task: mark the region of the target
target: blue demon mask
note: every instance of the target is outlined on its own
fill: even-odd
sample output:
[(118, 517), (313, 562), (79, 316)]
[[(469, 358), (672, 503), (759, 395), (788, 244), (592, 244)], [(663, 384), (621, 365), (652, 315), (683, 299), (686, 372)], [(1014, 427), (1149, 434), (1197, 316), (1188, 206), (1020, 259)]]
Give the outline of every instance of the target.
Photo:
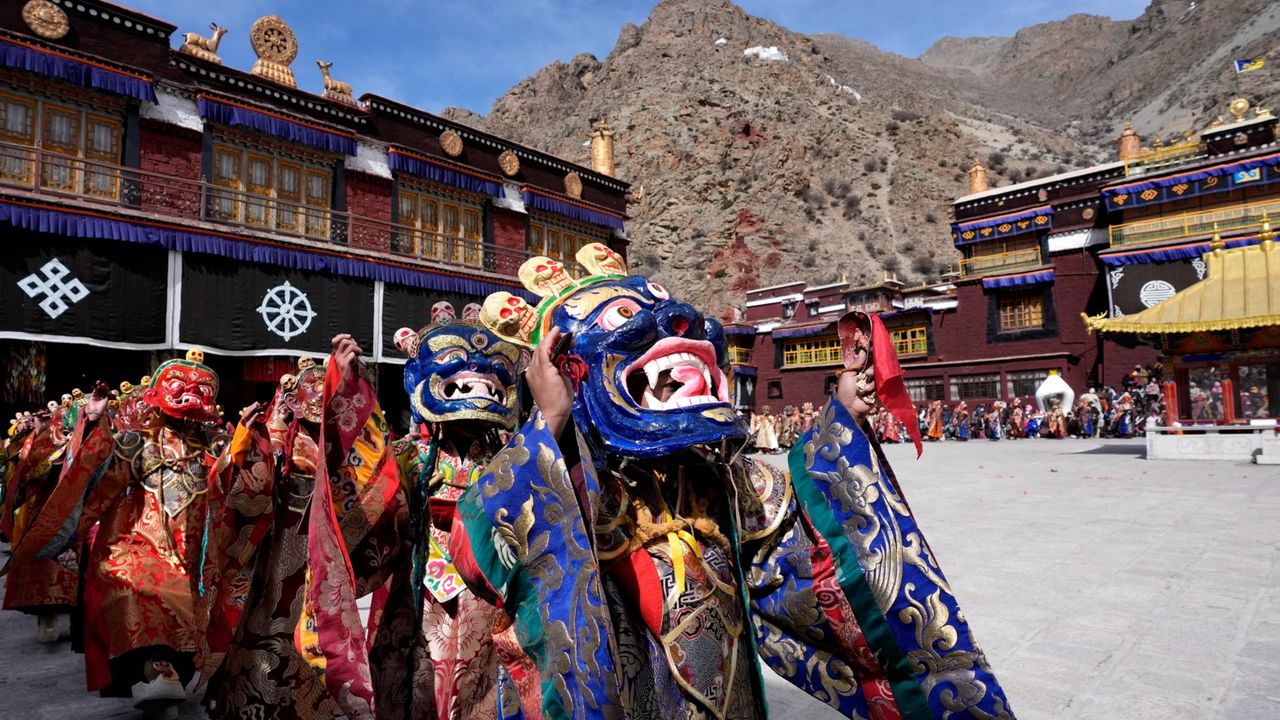
[(410, 398), (411, 412), (415, 423), (474, 420), (492, 423), (509, 430), (515, 425), (518, 409), (517, 370), (522, 358), (522, 350), (475, 323), (447, 321), (431, 325), (418, 332), (403, 328), (396, 333), (396, 344), (408, 357), (404, 372), (404, 387)]
[(546, 298), (537, 309), (504, 292), (488, 298), (481, 319), (505, 336), (531, 344), (554, 327), (573, 338), (555, 362), (577, 386), (572, 415), (579, 428), (591, 434), (608, 452), (633, 457), (659, 457), (698, 445), (746, 435), (729, 401), (727, 341), (721, 324), (703, 316), (691, 306), (671, 297), (665, 289), (641, 276), (627, 275), (619, 257), (601, 245), (589, 245), (579, 255), (577, 260), (593, 274), (575, 281), (560, 264), (545, 258), (533, 258), (520, 273), (527, 287)]

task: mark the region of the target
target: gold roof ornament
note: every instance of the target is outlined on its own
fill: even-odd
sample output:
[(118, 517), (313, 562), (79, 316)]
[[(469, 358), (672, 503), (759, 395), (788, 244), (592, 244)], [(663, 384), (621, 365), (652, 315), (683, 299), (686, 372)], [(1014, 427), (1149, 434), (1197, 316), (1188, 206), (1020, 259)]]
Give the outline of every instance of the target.
[(452, 157), (456, 157), (462, 154), (464, 148), (463, 141), (459, 133), (452, 129), (446, 129), (440, 134), (439, 139), (442, 148), (445, 153)]
[(297, 39), (291, 28), (278, 16), (271, 15), (258, 18), (250, 28), (250, 43), (258, 58), (251, 71), (253, 75), (296, 89), (296, 81), (290, 65), (296, 57), (298, 50)]
[(333, 63), (317, 60), (316, 62), (321, 71), (323, 80), (323, 97), (354, 107), (359, 107), (353, 95), (351, 84), (333, 79), (329, 73)]
[(615, 171), (614, 148), (614, 132), (608, 122), (604, 120), (599, 120), (594, 123), (590, 136), (591, 150), (591, 167), (593, 171), (606, 175), (613, 176)]
[(43, 38), (53, 40), (61, 39), (67, 35), (70, 29), (69, 18), (63, 10), (49, 0), (31, 0), (23, 6), (22, 13), (23, 20), (34, 33)]
[(518, 157), (513, 151), (508, 149), (503, 151), (498, 158), (500, 168), (506, 176), (512, 177), (519, 173), (520, 169), (520, 161)]
[(1228, 107), (1229, 112), (1234, 118), (1236, 122), (1243, 121), (1250, 107), (1250, 102), (1246, 99), (1242, 97), (1237, 97), (1231, 101)]
[(1214, 233), (1210, 242), (1210, 250), (1219, 250), (1225, 248), (1225, 243), (1220, 233), (1218, 223), (1214, 222)]
[(217, 53), (217, 49), (223, 37), (227, 32), (227, 28), (219, 26), (215, 23), (210, 23), (211, 36), (205, 37), (193, 32), (184, 33), (184, 41), (178, 51), (215, 64), (221, 64), (221, 58)]
[(564, 177), (564, 188), (566, 195), (576, 199), (580, 199), (583, 191), (583, 186), (581, 178), (576, 171), (571, 171)]
[(1264, 211), (1261, 218), (1261, 224), (1259, 232), (1259, 240), (1264, 242), (1273, 240), (1275, 234), (1272, 228), (1268, 213)]

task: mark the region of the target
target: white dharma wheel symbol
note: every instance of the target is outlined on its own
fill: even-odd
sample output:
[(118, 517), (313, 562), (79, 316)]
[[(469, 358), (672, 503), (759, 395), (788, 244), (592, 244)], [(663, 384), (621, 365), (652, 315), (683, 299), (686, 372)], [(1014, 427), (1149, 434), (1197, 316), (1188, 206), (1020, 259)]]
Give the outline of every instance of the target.
[(287, 282), (267, 290), (257, 311), (262, 317), (267, 329), (287, 341), (306, 332), (316, 314), (313, 310), (306, 294)]

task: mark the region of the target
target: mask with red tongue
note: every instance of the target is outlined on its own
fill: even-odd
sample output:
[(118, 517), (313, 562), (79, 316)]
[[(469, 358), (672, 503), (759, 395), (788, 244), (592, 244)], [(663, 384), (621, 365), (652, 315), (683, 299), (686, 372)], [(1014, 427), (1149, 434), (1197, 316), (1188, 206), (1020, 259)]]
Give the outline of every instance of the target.
[(578, 368), (579, 383), (572, 410), (576, 425), (610, 453), (631, 457), (656, 457), (746, 434), (729, 402), (727, 343), (723, 328), (715, 319), (705, 318), (691, 306), (671, 297), (664, 288), (639, 275), (599, 280), (570, 295), (551, 315), (552, 324), (573, 337), (571, 345), (564, 350), (564, 365)]

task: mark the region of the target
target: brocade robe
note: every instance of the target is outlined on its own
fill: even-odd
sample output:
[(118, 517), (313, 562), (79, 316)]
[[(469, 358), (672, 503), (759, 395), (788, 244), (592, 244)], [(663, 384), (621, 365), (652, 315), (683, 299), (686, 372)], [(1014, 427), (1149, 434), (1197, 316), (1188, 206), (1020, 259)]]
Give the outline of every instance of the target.
[(115, 431), (107, 414), (92, 423), (82, 417), (70, 438), (62, 475), (12, 555), (15, 562), (56, 557), (70, 547), (87, 543), (94, 524), (98, 526), (89, 547), (84, 580), (84, 643), (88, 689), (111, 695), (128, 695), (131, 686), (141, 680), (142, 660), (152, 658), (172, 662), (182, 677), (190, 678), (202, 628), (196, 621), (191, 578), (198, 576), (208, 474), (216, 427), (192, 427), (186, 436), (161, 422), (146, 430)]
[(535, 414), (459, 501), (458, 512), (465, 533), (454, 533), (453, 556), (467, 583), (514, 618), (516, 633), (528, 654), (539, 662), (544, 718), (753, 718), (763, 716), (766, 704), (756, 658), (805, 691), (853, 718), (1012, 718), (1006, 701), (878, 449), (841, 405), (829, 402), (789, 457), (790, 473), (751, 460), (727, 462), (696, 456), (678, 461), (608, 463), (598, 476), (583, 443), (570, 449), (571, 467), (539, 414)]
[[(63, 447), (55, 438), (51, 427), (10, 440), (6, 446), (0, 483), (4, 484), (3, 502), (0, 506), (0, 529), (14, 546), (20, 543), (32, 521), (54, 490), (60, 472)], [(78, 560), (74, 549), (67, 549), (56, 557), (30, 561), (5, 567), (7, 578), (2, 608), (34, 614), (70, 612), (76, 604), (79, 582)]]
[(367, 679), (362, 628), (355, 599), (368, 594), (388, 578), (406, 508), (398, 486), (394, 465), (382, 461), (392, 437), (380, 414), (369, 412), (377, 405), (370, 386), (362, 379), (344, 379), (332, 368), (325, 375), (325, 397), (333, 411), (326, 413), (319, 443), (300, 424), (262, 423), (240, 425), (219, 463), (209, 500), (209, 527), (202, 587), (208, 622), (201, 662), (205, 675), (214, 677), (206, 696), (211, 717), (319, 720), (345, 715), (351, 718), (370, 717), (350, 692), (351, 677)]

